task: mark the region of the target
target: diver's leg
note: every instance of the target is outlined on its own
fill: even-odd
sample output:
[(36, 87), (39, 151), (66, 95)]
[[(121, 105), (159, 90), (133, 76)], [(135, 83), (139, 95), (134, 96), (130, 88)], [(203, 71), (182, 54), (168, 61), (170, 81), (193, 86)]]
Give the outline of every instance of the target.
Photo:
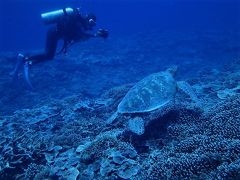
[(27, 61), (32, 62), (30, 63), (34, 64), (48, 60), (50, 60), (54, 58), (56, 52), (57, 44), (57, 43), (60, 38), (60, 37), (56, 29), (57, 28), (52, 28), (48, 30), (46, 39), (45, 52), (41, 54), (35, 55), (28, 57), (27, 56)]
[[(23, 67), (24, 77), (25, 80), (30, 90), (31, 89), (32, 91), (33, 87), (29, 77), (29, 65), (34, 64), (48, 60), (50, 60), (54, 58), (56, 52), (57, 44), (59, 38), (58, 31), (57, 33), (56, 28), (52, 28), (48, 30), (47, 34), (46, 43), (45, 52), (41, 54), (30, 56), (24, 56), (22, 55), (17, 64), (14, 73), (14, 78), (15, 80), (18, 75), (19, 69), (21, 67)], [(19, 64), (21, 65), (18, 65)]]
[(54, 58), (56, 52), (57, 44), (57, 43), (60, 38), (60, 36), (56, 29), (57, 28), (50, 28), (47, 33), (46, 41), (45, 52), (41, 54), (30, 56), (25, 56), (21, 54), (18, 55), (17, 63), (12, 74), (13, 76), (13, 82), (17, 79), (20, 69), (23, 68), (24, 76), (24, 78), (27, 84), (30, 89), (33, 89), (32, 85), (29, 78), (29, 65), (32, 64), (33, 64), (47, 60), (50, 60)]

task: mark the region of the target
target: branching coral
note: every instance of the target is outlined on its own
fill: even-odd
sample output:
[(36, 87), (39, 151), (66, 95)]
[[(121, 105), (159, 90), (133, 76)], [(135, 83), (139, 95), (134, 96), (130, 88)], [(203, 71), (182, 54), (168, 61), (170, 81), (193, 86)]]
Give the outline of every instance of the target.
[(177, 119), (175, 122), (168, 126), (168, 133), (173, 139), (168, 145), (154, 153), (152, 152), (147, 162), (145, 159), (145, 174), (149, 174), (143, 177), (153, 179), (165, 178), (169, 179), (178, 178), (210, 178), (214, 179), (216, 178), (220, 179), (230, 177), (239, 177), (240, 175), (239, 171), (240, 143), (240, 111), (239, 107), (240, 103), (240, 96), (234, 96), (218, 104), (207, 112), (202, 117), (197, 113), (181, 110)]

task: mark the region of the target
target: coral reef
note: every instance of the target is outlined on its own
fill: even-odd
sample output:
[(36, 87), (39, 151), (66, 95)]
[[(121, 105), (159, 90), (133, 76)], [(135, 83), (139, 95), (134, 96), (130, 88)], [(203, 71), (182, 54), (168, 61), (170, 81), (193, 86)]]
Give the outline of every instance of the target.
[(163, 147), (162, 149), (153, 151), (149, 156), (148, 163), (145, 163), (145, 178), (155, 179), (160, 178), (165, 178), (169, 179), (176, 178), (205, 178), (209, 179), (239, 177), (239, 168), (238, 164), (240, 155), (239, 122), (240, 122), (239, 113), (240, 113), (239, 104), (240, 96), (235, 96), (225, 101), (221, 102), (204, 114), (200, 115), (195, 113), (186, 113), (186, 111), (179, 112), (179, 116), (176, 122), (168, 126), (168, 132), (171, 137), (171, 140), (168, 145)]
[[(58, 57), (57, 61), (47, 63), (36, 69), (31, 74), (36, 91), (30, 92), (24, 90), (24, 85), (21, 81), (13, 85), (9, 83), (9, 73), (14, 62), (13, 53), (8, 54), (4, 53), (0, 54), (1, 67), (0, 96), (0, 179), (6, 180), (17, 179), (70, 179), (77, 180), (128, 179), (132, 180), (159, 179), (240, 179), (240, 93), (239, 89), (240, 67), (239, 58), (234, 61), (237, 47), (231, 47), (231, 40), (226, 40), (231, 33), (222, 34), (193, 32), (185, 34), (181, 32), (151, 32), (151, 38), (141, 33), (127, 39), (111, 39), (103, 48), (101, 43), (88, 42), (77, 46), (64, 58)], [(176, 79), (185, 81), (193, 87), (194, 91), (189, 92), (194, 99), (198, 99), (200, 103), (196, 103), (183, 93), (188, 85), (182, 84), (183, 89), (179, 91), (174, 98), (173, 106), (163, 110), (158, 109), (145, 113), (122, 114), (117, 117), (117, 121), (111, 124), (106, 123), (107, 119), (117, 110), (118, 105), (129, 90), (139, 80), (152, 73), (161, 71), (174, 64), (178, 64), (179, 70)], [(219, 59), (228, 64), (220, 68)]]

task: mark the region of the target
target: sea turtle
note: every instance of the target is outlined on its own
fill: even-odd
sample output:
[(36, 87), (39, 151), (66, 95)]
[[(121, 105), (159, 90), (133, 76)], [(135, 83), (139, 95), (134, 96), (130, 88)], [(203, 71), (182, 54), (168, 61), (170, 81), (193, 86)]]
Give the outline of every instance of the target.
[[(193, 101), (198, 102), (198, 98), (191, 87), (187, 82), (183, 81), (176, 82), (174, 78), (176, 73), (177, 67), (173, 67), (163, 71), (152, 74), (146, 77), (134, 85), (127, 93), (119, 104), (117, 110), (107, 121), (108, 124), (112, 124), (119, 114), (132, 113), (140, 113), (149, 112), (158, 109), (166, 109), (166, 107), (171, 106), (174, 102), (176, 94), (179, 88), (188, 95), (190, 96)], [(140, 124), (145, 125), (141, 121)], [(141, 128), (143, 127), (138, 127)]]

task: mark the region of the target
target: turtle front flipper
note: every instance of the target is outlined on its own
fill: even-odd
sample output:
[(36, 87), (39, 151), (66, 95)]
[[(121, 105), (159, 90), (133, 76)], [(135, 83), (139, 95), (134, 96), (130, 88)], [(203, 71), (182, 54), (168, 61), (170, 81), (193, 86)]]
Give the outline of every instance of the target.
[(119, 113), (117, 112), (119, 111), (115, 112), (114, 115), (113, 113), (111, 117), (107, 119), (106, 123), (108, 124), (112, 124), (116, 119)]
[(177, 84), (178, 89), (182, 90), (185, 94), (186, 94), (198, 105), (202, 104), (201, 101), (197, 96), (190, 84), (185, 81), (178, 81)]

